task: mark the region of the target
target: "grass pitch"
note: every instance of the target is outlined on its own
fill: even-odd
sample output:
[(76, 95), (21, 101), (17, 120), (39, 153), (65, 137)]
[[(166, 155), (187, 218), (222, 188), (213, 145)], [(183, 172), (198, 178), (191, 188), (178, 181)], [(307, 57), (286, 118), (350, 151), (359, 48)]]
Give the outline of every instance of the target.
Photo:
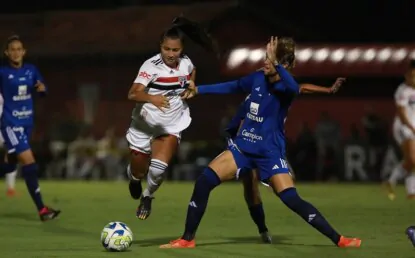
[[(330, 241), (316, 231), (288, 209), (271, 193), (265, 187), (261, 188), (268, 226), (274, 237), (274, 244), (270, 245), (261, 244), (255, 226), (251, 220), (242, 195), (242, 185), (237, 183), (224, 184), (215, 189), (211, 196), (208, 208), (197, 234), (197, 248), (192, 250), (160, 250), (158, 246), (182, 235), (187, 207), (193, 187), (193, 183), (182, 183), (166, 182), (160, 189), (153, 203), (153, 213), (147, 221), (141, 221), (135, 218), (135, 210), (138, 203), (130, 198), (126, 182), (64, 182), (42, 181), (41, 186), (46, 203), (54, 207), (62, 209), (62, 213), (57, 220), (44, 223), (40, 222), (22, 181), (18, 183), (19, 196), (12, 199), (0, 194), (0, 257), (10, 258), (49, 257), (151, 257), (155, 258), (172, 257), (224, 258), (233, 257), (316, 257), (320, 258), (365, 257), (387, 258), (394, 257), (406, 258), (413, 257), (415, 251), (403, 232), (410, 225), (415, 225), (414, 210), (414, 202), (406, 200), (403, 188), (398, 188), (398, 198), (394, 201), (389, 201), (379, 185), (321, 184), (299, 184), (298, 189), (302, 197), (315, 205), (342, 235), (362, 237), (363, 243), (360, 249), (340, 249), (333, 246)], [(100, 243), (100, 231), (109, 221), (124, 221), (134, 231), (134, 242), (130, 250), (124, 253), (110, 253), (105, 251)]]

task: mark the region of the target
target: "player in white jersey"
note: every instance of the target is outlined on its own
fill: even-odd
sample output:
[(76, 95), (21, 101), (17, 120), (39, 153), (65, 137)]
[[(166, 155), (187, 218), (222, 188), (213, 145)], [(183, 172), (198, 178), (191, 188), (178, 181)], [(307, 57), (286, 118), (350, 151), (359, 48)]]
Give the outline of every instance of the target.
[[(15, 195), (16, 191), (15, 190), (15, 184), (17, 172), (17, 170), (14, 170), (13, 172), (5, 174), (5, 180), (7, 192), (6, 191), (7, 196), (11, 197)], [(2, 94), (0, 94), (0, 118), (3, 112), (4, 100)], [(1, 134), (0, 135), (0, 143), (4, 148), (4, 140)]]
[[(189, 58), (183, 54), (183, 38), (185, 34), (194, 41), (209, 50), (213, 50), (213, 44), (208, 35), (196, 24), (181, 17), (173, 20), (173, 26), (163, 33), (160, 43), (160, 53), (154, 56), (143, 63), (131, 88), (128, 95), (129, 100), (136, 101), (136, 106), (132, 113), (132, 120), (126, 136), (131, 152), (131, 159), (127, 170), (130, 180), (129, 187), (132, 198), (141, 200), (136, 215), (141, 220), (147, 219), (151, 212), (151, 205), (154, 194), (163, 181), (165, 172), (178, 147), (181, 137), (181, 133), (191, 124), (191, 119), (188, 105), (182, 100), (180, 95), (185, 91), (189, 80), (195, 80), (195, 67)], [(147, 173), (147, 187), (143, 192), (140, 180), (144, 178)]]
[[(7, 192), (6, 191), (7, 196), (11, 197), (15, 195), (16, 193), (15, 188), (15, 184), (17, 172), (17, 170), (14, 170), (13, 172), (5, 174), (5, 180)], [(2, 94), (0, 94), (0, 118), (3, 112), (4, 100)], [(0, 135), (0, 144), (4, 146), (4, 140), (1, 134)]]
[(397, 107), (397, 112), (393, 126), (393, 134), (396, 141), (400, 147), (403, 155), (403, 159), (392, 171), (387, 183), (389, 192), (388, 197), (393, 200), (395, 197), (394, 186), (396, 185), (396, 181), (405, 177), (405, 183), (408, 199), (415, 199), (415, 60), (412, 60), (409, 68), (405, 75), (405, 80), (398, 88), (395, 93), (395, 103)]

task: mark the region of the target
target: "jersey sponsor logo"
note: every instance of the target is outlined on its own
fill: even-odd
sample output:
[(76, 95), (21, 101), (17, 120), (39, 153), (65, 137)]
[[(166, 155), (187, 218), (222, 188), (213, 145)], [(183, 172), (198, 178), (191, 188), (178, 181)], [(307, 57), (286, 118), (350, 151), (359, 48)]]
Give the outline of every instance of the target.
[(254, 121), (261, 123), (262, 123), (264, 118), (263, 117), (259, 117), (251, 114), (252, 113), (247, 113), (247, 118)]
[(164, 96), (169, 97), (173, 97), (180, 96), (183, 91), (173, 90), (168, 91), (165, 95), (164, 93)]
[(262, 141), (263, 139), (264, 138), (260, 135), (255, 134), (255, 129), (253, 128), (252, 127), (249, 131), (245, 129), (243, 130), (242, 131), (242, 136), (244, 136), (246, 140), (247, 140), (254, 143), (258, 141)]
[(152, 75), (147, 73), (148, 72), (143, 71), (139, 73), (138, 77), (146, 79), (146, 80), (150, 80), (152, 77)]
[(33, 110), (13, 110), (12, 113), (13, 116), (19, 119), (23, 119), (29, 117), (33, 114)]
[(13, 96), (13, 101), (22, 101), (27, 100), (31, 98), (31, 96), (32, 95), (28, 94), (28, 89), (27, 85), (19, 85), (18, 88), (18, 95)]
[(31, 95), (27, 94), (29, 95), (14, 96), (13, 97), (13, 101), (22, 101), (27, 100), (31, 98)]

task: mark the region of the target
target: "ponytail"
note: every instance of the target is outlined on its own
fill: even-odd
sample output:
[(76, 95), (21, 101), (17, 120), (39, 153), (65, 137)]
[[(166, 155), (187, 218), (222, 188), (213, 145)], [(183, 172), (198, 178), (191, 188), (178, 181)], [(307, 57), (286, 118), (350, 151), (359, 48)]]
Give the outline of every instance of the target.
[(214, 53), (218, 55), (219, 51), (217, 45), (204, 28), (202, 28), (199, 24), (188, 19), (183, 17), (177, 17), (173, 20), (171, 28), (167, 29), (162, 36), (162, 42), (166, 37), (171, 38), (178, 38), (182, 40), (184, 35), (185, 35), (189, 38), (195, 43), (201, 46), (206, 50)]

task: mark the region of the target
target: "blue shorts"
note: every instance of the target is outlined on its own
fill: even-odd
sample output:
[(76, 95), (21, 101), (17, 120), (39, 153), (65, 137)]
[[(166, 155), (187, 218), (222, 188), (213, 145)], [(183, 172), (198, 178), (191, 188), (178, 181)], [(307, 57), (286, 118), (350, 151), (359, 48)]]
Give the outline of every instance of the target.
[(8, 153), (14, 153), (19, 154), (31, 148), (29, 144), (30, 139), (31, 137), (32, 127), (22, 127), (18, 126), (14, 127), (11, 126), (1, 127), (1, 133), (8, 151)]
[(230, 150), (234, 158), (236, 164), (240, 173), (244, 173), (246, 171), (250, 171), (253, 169), (258, 169), (259, 177), (262, 182), (267, 182), (273, 176), (277, 174), (285, 173), (289, 174), (289, 170), (288, 165), (285, 159), (285, 155), (273, 152), (271, 156), (267, 157), (265, 156), (261, 156), (253, 155), (241, 152), (235, 144), (228, 144), (228, 150)]

